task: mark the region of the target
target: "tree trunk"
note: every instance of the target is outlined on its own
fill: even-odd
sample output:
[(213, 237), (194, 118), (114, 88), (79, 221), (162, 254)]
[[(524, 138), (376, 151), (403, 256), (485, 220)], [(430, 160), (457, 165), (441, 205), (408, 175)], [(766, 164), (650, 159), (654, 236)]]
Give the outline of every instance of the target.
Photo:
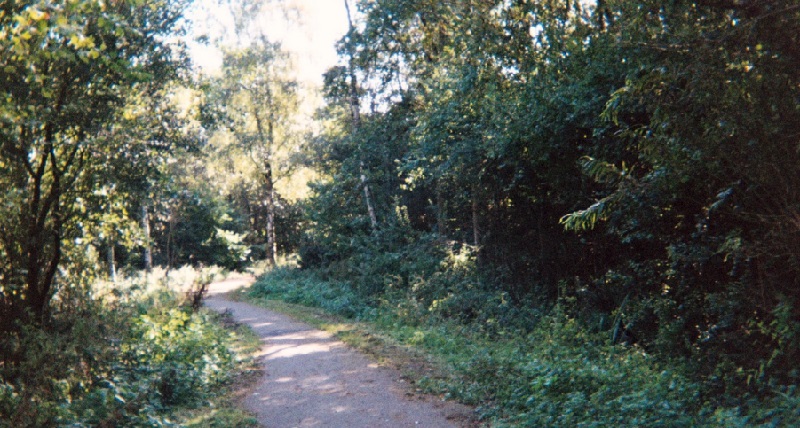
[(370, 187), (367, 181), (366, 173), (365, 175), (364, 170), (364, 162), (360, 160), (360, 167), (361, 173), (360, 178), (362, 185), (368, 213), (372, 229), (375, 230), (377, 229), (377, 219), (374, 207), (371, 201)]
[(477, 192), (473, 191), (471, 207), (472, 215), (472, 222), (474, 245), (476, 246), (480, 246), (480, 241), (479, 216), (479, 207), (478, 203)]
[(276, 265), (277, 246), (275, 232), (275, 223), (274, 225), (275, 216), (274, 185), (271, 164), (268, 160), (265, 163), (265, 173), (264, 173), (266, 192), (266, 235), (267, 240), (266, 247), (266, 254), (268, 262), (273, 266)]
[(115, 252), (115, 248), (113, 242), (109, 242), (107, 253), (107, 259), (109, 270), (109, 276), (112, 283), (116, 283), (116, 273)]
[(143, 203), (141, 207), (141, 225), (144, 235), (144, 267), (146, 272), (151, 272), (153, 263), (152, 262), (151, 236), (148, 215), (148, 207), (146, 203)]
[[(350, 81), (350, 104), (353, 132), (357, 132), (360, 127), (360, 105), (358, 95), (358, 84), (355, 71), (354, 56), (350, 51), (349, 65)], [(364, 194), (365, 202), (372, 229), (377, 231), (377, 218), (371, 196), (370, 188), (366, 174), (365, 164), (362, 157), (359, 164), (360, 179)], [(349, 32), (355, 31), (351, 16), (348, 0), (344, 0), (349, 26)]]
[[(27, 308), (31, 310), (34, 322), (40, 323), (44, 320), (52, 295), (52, 284), (61, 256), (60, 226), (54, 226), (52, 231), (43, 230), (37, 226), (33, 228), (32, 233), (28, 238), (28, 274), (26, 278), (27, 294)], [(48, 239), (47, 234), (53, 235)]]
[(173, 238), (174, 225), (176, 221), (175, 207), (169, 207), (169, 216), (167, 238), (166, 245), (166, 249), (167, 269), (169, 270), (173, 267), (174, 259), (174, 252), (172, 242)]
[[(61, 257), (61, 240), (64, 220), (60, 207), (60, 197), (62, 193), (61, 177), (57, 168), (47, 167), (48, 156), (43, 157), (30, 181), (33, 187), (31, 189), (32, 199), (29, 206), (30, 212), (30, 217), (25, 238), (27, 263), (26, 288), (26, 301), (25, 306), (30, 310), (35, 322), (43, 322), (53, 293), (53, 283)], [(50, 133), (46, 132), (48, 141), (47, 152), (51, 153), (52, 165), (57, 164), (53, 152)], [(49, 168), (51, 175), (51, 182), (48, 189), (44, 179), (45, 173)]]
[(253, 111), (256, 122), (257, 132), (266, 146), (266, 152), (263, 157), (265, 187), (266, 193), (265, 197), (266, 219), (266, 234), (267, 242), (265, 246), (266, 258), (271, 267), (276, 265), (277, 247), (275, 231), (275, 200), (274, 181), (272, 167), (272, 153), (275, 140), (274, 129), (275, 121), (274, 108), (271, 91), (268, 86), (265, 95), (267, 103), (269, 107), (269, 114), (267, 120), (267, 128), (265, 132), (261, 115), (259, 115), (258, 108), (254, 106)]

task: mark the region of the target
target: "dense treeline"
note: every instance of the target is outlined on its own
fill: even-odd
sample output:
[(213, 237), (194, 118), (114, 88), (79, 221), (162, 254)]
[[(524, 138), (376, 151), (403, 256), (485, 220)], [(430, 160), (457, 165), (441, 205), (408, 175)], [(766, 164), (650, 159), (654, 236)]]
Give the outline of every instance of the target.
[[(613, 342), (633, 344), (664, 359), (678, 358), (705, 380), (704, 393), (723, 400), (798, 382), (794, 361), (800, 348), (800, 309), (798, 252), (800, 92), (800, 3), (793, 1), (596, 1), (484, 1), (379, 0), (359, 2), (357, 20), (339, 44), (341, 64), (325, 74), (328, 105), (320, 114), (327, 131), (313, 143), (310, 157), (327, 179), (316, 184), (307, 208), (309, 226), (301, 254), (304, 267), (322, 268), (330, 278), (350, 279), (360, 293), (377, 301), (394, 298), (409, 299), (451, 320), (489, 322), (505, 306), (542, 310), (560, 302), (591, 329), (606, 332)], [(458, 270), (452, 260), (472, 260), (472, 268)]]

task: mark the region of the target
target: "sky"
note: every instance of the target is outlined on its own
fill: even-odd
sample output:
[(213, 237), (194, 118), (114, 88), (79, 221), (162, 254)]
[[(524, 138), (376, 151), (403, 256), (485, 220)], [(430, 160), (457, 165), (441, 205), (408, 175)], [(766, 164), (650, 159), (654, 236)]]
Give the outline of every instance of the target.
[[(329, 68), (337, 63), (335, 44), (347, 31), (347, 19), (343, 0), (281, 0), (282, 3), (296, 7), (300, 22), (291, 22), (279, 13), (260, 20), (260, 28), (272, 41), (280, 41), (284, 49), (294, 55), (297, 67), (297, 79), (304, 83), (322, 85), (322, 74)], [(189, 14), (194, 23), (193, 27), (195, 35), (210, 32), (221, 31), (228, 33), (233, 31), (232, 19), (228, 19), (227, 14), (216, 6), (217, 0), (197, 0), (198, 7)], [(201, 69), (204, 74), (213, 74), (221, 65), (221, 54), (216, 48), (189, 41), (191, 58)]]

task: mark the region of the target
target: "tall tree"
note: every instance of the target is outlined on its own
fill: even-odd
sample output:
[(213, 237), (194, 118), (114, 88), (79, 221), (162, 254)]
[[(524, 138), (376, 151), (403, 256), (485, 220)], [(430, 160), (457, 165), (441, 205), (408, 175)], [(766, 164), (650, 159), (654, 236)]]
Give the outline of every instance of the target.
[[(351, 125), (353, 133), (357, 133), (361, 125), (361, 107), (359, 95), (360, 90), (356, 70), (356, 59), (352, 44), (348, 44), (348, 50), (349, 95), (349, 105), (351, 116)], [(364, 199), (373, 231), (378, 228), (377, 218), (371, 195), (369, 182), (366, 173), (363, 158), (359, 162), (361, 184), (364, 195)], [(356, 36), (356, 31), (353, 23), (350, 6), (348, 0), (344, 0), (345, 7), (348, 20), (349, 29), (347, 38), (351, 38)]]
[(96, 172), (103, 169), (103, 160), (114, 153), (138, 152), (128, 147), (152, 143), (140, 141), (111, 141), (101, 138), (102, 130), (113, 122), (129, 92), (154, 93), (161, 84), (176, 74), (182, 56), (166, 42), (177, 28), (184, 2), (154, 0), (130, 2), (77, 1), (62, 3), (32, 0), (20, 2), (4, 2), (0, 7), (0, 117), (0, 186), (3, 190), (0, 226), (0, 281), (5, 321), (29, 313), (34, 320), (42, 320), (58, 287), (57, 278), (64, 247), (80, 235), (82, 199), (98, 185)]
[(227, 129), (236, 140), (235, 144), (238, 149), (247, 154), (258, 167), (258, 173), (263, 181), (263, 205), (266, 211), (265, 235), (267, 240), (265, 247), (267, 260), (274, 265), (277, 252), (275, 221), (277, 197), (275, 187), (279, 166), (277, 152), (290, 144), (294, 135), (293, 119), (297, 111), (297, 83), (290, 74), (291, 65), (289, 56), (276, 44), (261, 36), (245, 48), (226, 50), (222, 77), (209, 81), (205, 109), (215, 125)]

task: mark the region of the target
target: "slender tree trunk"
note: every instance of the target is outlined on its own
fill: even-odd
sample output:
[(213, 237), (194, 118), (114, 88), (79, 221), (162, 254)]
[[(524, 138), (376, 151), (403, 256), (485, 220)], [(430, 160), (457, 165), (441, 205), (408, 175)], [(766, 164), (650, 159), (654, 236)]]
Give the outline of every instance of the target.
[(173, 254), (174, 252), (172, 247), (173, 235), (175, 220), (175, 208), (170, 206), (169, 213), (169, 217), (167, 237), (166, 248), (167, 270), (170, 270), (173, 266), (174, 258)]
[(146, 203), (143, 203), (141, 207), (141, 226), (143, 230), (144, 234), (145, 243), (144, 252), (144, 267), (147, 273), (152, 272), (152, 259), (151, 238), (148, 214), (148, 207)]
[(275, 213), (274, 190), (274, 185), (271, 164), (267, 161), (265, 164), (265, 173), (264, 173), (266, 193), (266, 206), (267, 210), (266, 217), (266, 233), (267, 243), (266, 245), (267, 259), (272, 266), (276, 265), (277, 246), (275, 232)]
[[(114, 233), (110, 231), (109, 235), (110, 235), (107, 241), (107, 258), (109, 278), (112, 282), (112, 283), (116, 283), (116, 274), (115, 251), (115, 240)], [(107, 206), (107, 214), (110, 215), (112, 214), (112, 204), (110, 203)]]
[(365, 173), (364, 162), (360, 160), (360, 178), (362, 185), (368, 213), (372, 229), (375, 230), (377, 229), (377, 219), (374, 207), (371, 201), (370, 187), (367, 181), (367, 178)]
[(116, 283), (116, 274), (115, 251), (115, 247), (113, 242), (109, 242), (107, 253), (107, 258), (109, 270), (109, 276), (112, 283)]
[(480, 245), (480, 239), (481, 237), (479, 225), (479, 207), (477, 195), (475, 191), (473, 191), (471, 207), (472, 217), (472, 222), (474, 245), (476, 246)]
[(274, 129), (275, 121), (274, 108), (271, 90), (267, 87), (265, 95), (269, 110), (269, 114), (267, 120), (267, 128), (265, 132), (263, 125), (262, 118), (258, 111), (258, 108), (254, 106), (253, 111), (259, 135), (266, 146), (266, 152), (263, 157), (264, 178), (265, 182), (266, 234), (267, 242), (265, 246), (266, 258), (271, 267), (276, 265), (277, 247), (275, 231), (275, 199), (274, 182), (272, 166), (272, 153), (275, 140)]
[[(353, 132), (357, 132), (360, 127), (360, 105), (358, 95), (358, 86), (357, 77), (355, 72), (354, 55), (350, 52), (349, 64), (350, 82), (350, 104)], [(377, 218), (371, 196), (370, 187), (368, 182), (364, 160), (362, 158), (359, 163), (361, 185), (363, 189), (365, 202), (372, 229), (377, 231)], [(349, 2), (344, 0), (350, 32), (355, 31), (351, 16)]]
[(269, 92), (269, 98), (270, 110), (268, 126), (268, 139), (269, 143), (267, 155), (267, 162), (265, 166), (266, 183), (267, 191), (267, 245), (269, 249), (269, 258), (272, 265), (276, 265), (277, 251), (277, 246), (275, 226), (275, 196), (272, 160), (273, 147), (275, 146), (275, 137), (274, 133), (275, 117), (274, 109), (271, 92)]

